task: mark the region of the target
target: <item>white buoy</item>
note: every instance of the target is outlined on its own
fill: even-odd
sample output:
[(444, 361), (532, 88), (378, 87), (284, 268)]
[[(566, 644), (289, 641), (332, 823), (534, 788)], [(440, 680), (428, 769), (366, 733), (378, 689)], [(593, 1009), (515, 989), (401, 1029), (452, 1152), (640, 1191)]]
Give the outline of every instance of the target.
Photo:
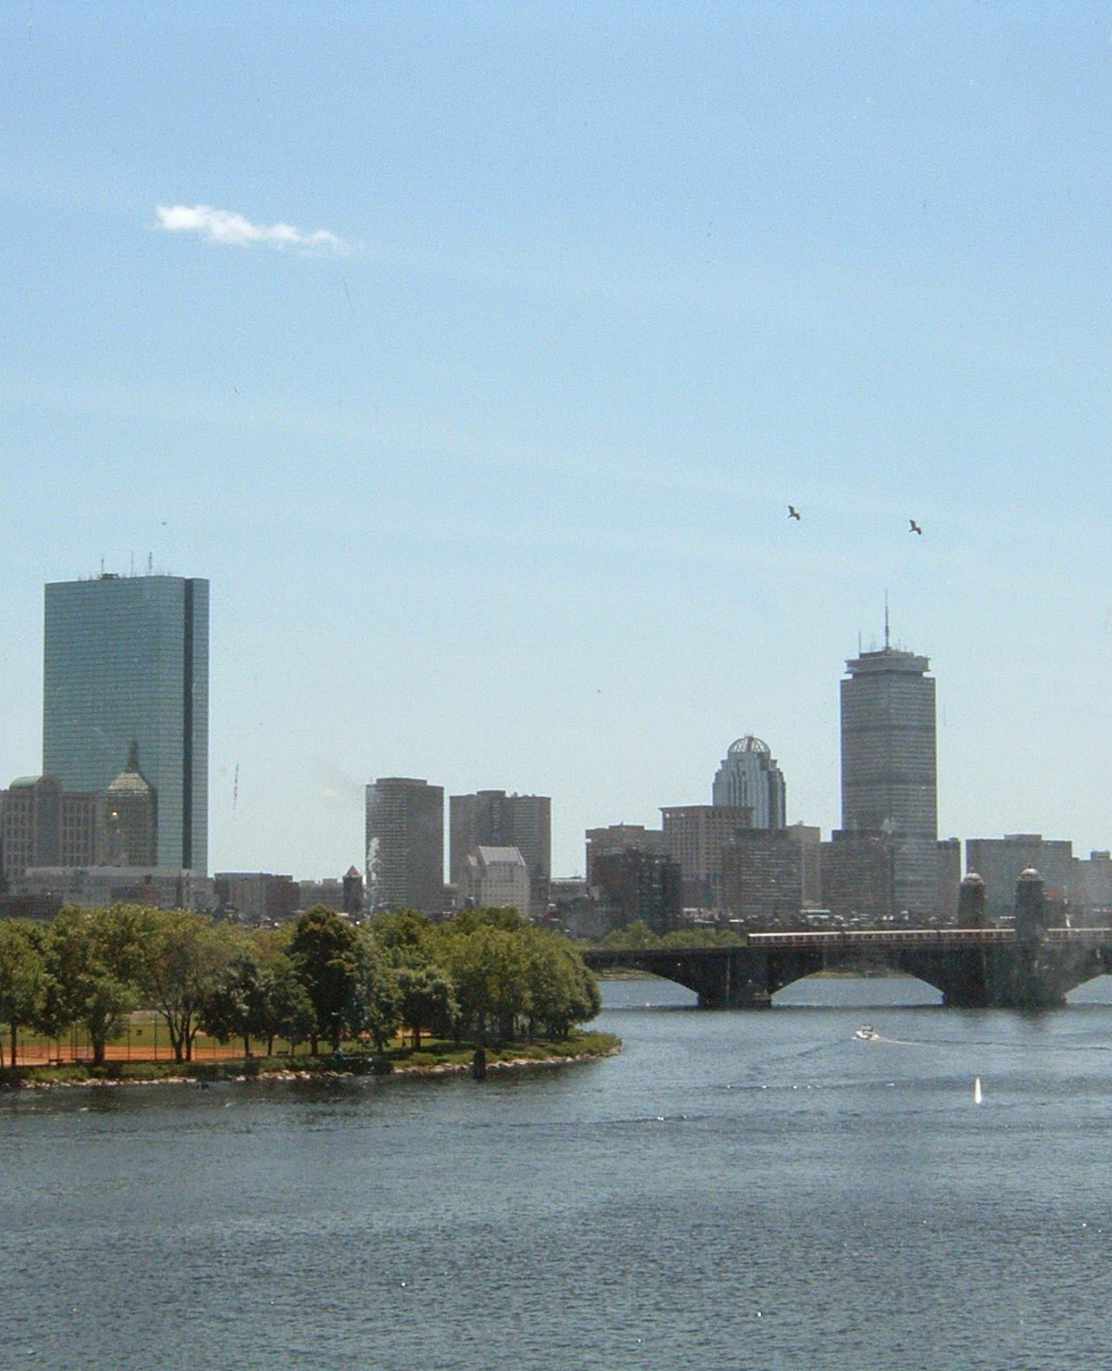
[(983, 1095), (981, 1079), (979, 1076), (975, 1078), (973, 1088), (973, 1102), (979, 1106), (982, 1102)]

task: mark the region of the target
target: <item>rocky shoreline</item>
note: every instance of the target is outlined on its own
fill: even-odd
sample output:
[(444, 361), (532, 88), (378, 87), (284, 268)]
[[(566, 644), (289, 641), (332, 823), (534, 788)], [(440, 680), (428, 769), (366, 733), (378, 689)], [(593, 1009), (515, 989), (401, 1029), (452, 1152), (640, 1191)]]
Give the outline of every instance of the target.
[[(0, 1091), (145, 1087), (167, 1085), (182, 1085), (208, 1089), (217, 1084), (243, 1084), (262, 1085), (276, 1083), (334, 1081), (371, 1076), (377, 1080), (433, 1078), (471, 1074), (472, 1066), (465, 1061), (416, 1066), (401, 1064), (382, 1074), (337, 1069), (305, 1070), (282, 1068), (255, 1073), (230, 1075), (216, 1081), (202, 1077), (186, 1075), (45, 1080), (24, 1080), (0, 1082)], [(599, 1060), (620, 1054), (620, 1044), (607, 1050), (541, 1058), (523, 1057), (489, 1061), (486, 1068), (488, 1074), (563, 1066)]]

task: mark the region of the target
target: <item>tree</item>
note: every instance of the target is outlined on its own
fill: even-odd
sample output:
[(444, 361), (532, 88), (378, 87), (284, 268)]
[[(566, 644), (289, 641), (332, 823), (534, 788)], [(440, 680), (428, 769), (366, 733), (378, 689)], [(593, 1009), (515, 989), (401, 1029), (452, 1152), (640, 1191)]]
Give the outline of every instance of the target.
[(121, 905), (105, 909), (63, 908), (56, 917), (46, 939), (46, 959), (49, 976), (45, 1016), (51, 1032), (58, 1033), (75, 1023), (84, 1029), (92, 1046), (94, 1065), (105, 1063), (107, 1042), (125, 1028), (129, 1014), (138, 1004), (137, 985), (142, 973), (143, 941), (150, 928), (149, 912), (138, 907)]
[(729, 928), (705, 927), (673, 930), (662, 936), (657, 946), (683, 948), (729, 946), (743, 946), (746, 940), (744, 936)]
[(264, 989), (266, 1020), (267, 1054), (272, 1056), (274, 1037), (286, 1038), (292, 1052), (302, 1042), (310, 1039), (316, 1031), (316, 1013), (305, 987), (288, 959), (283, 958), (266, 969), (264, 976)]
[(501, 1038), (513, 1038), (515, 1018), (527, 1009), (526, 968), (523, 941), (519, 933), (483, 924), (468, 932), (459, 932), (452, 924), (448, 928), (439, 955), (454, 984), (459, 1010), (456, 1023), (457, 1039), (465, 1028), (474, 1031), (481, 1042), (486, 1042), (488, 1032), (494, 1030)]
[(251, 1057), (250, 1038), (268, 1036), (267, 989), (265, 976), (257, 961), (249, 951), (243, 950), (235, 954), (204, 999), (200, 1011), (201, 1028), (224, 1043), (235, 1036), (243, 1039), (245, 1057)]
[(369, 925), (370, 933), (380, 946), (392, 954), (392, 958), (397, 965), (419, 963), (428, 959), (433, 935), (433, 926), (427, 916), (415, 910), (401, 910), (394, 912), (377, 914)]
[(600, 1011), (601, 1003), (596, 981), (579, 954), (566, 940), (550, 933), (530, 930), (526, 940), (526, 973), (531, 1031), (539, 1024), (543, 1026), (546, 1037), (565, 1038), (574, 1023), (592, 1018)]
[(419, 1051), (421, 1030), (425, 1027), (436, 1029), (451, 1023), (458, 1011), (452, 982), (440, 968), (430, 964), (415, 967), (401, 967), (396, 974), (399, 998), (399, 1017), (401, 1024), (412, 1032), (414, 1049)]
[(27, 923), (0, 918), (0, 1023), (7, 1025), (10, 1036), (10, 1063), (13, 1068), (17, 1065), (18, 1029), (37, 1025), (43, 1010), (46, 981), (46, 973), (38, 931)]
[(603, 941), (603, 946), (608, 948), (636, 950), (660, 947), (660, 938), (642, 921), (638, 920), (611, 931)]
[(343, 1021), (352, 1037), (368, 1033), (374, 1041), (377, 1051), (384, 1052), (399, 1023), (399, 990), (397, 976), (383, 951), (372, 936), (362, 933), (357, 938), (351, 954), (352, 974), (349, 999), (343, 1014)]
[(313, 1006), (316, 1022), (310, 1037), (312, 1051), (316, 1055), (319, 1035), (327, 1035), (335, 1051), (339, 1050), (345, 1018), (354, 997), (353, 981), (356, 971), (354, 956), (356, 937), (354, 930), (333, 911), (318, 907), (308, 911), (298, 919), (289, 947), (289, 956)]
[(202, 1008), (230, 960), (232, 948), (228, 937), (202, 916), (181, 911), (155, 911), (152, 930), (145, 949), (143, 973), (144, 985), (156, 1009), (166, 1022), (176, 1062), (192, 1060), (193, 1041), (201, 1026)]
[(493, 928), (508, 932), (517, 932), (528, 926), (527, 921), (515, 907), (480, 907), (461, 911), (455, 915), (450, 926), (455, 932), (470, 933), (482, 928)]

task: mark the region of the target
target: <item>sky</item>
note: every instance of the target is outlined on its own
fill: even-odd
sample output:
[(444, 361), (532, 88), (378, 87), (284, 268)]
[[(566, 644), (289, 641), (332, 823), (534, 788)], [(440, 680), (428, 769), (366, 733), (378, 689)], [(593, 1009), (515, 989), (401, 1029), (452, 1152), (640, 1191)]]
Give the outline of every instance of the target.
[(1112, 9), (1109, 5), (576, 3), (63, 4), (16, 0), (0, 9), (0, 320), (1, 638), (0, 783), (41, 768), (43, 583), (134, 567), (211, 580), (210, 867), (322, 876), (363, 861), (363, 785), (381, 775), (423, 776), (454, 794), (490, 787), (552, 796), (554, 875), (582, 872), (585, 827), (620, 822), (659, 825), (659, 806), (704, 802), (730, 741), (750, 732), (768, 741), (786, 777), (789, 822), (839, 825), (838, 686), (846, 658), (880, 643), (887, 591), (895, 642), (929, 656), (938, 691), (940, 837), (1036, 831), (1088, 850), (1110, 847), (1112, 589), (1107, 586), (1112, 335)]

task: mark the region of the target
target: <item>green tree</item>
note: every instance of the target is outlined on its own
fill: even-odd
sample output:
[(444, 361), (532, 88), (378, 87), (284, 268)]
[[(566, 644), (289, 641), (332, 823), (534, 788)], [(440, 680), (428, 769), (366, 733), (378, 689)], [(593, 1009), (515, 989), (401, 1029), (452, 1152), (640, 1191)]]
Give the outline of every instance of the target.
[(138, 907), (119, 905), (105, 909), (63, 908), (56, 917), (47, 935), (45, 951), (49, 976), (46, 1018), (51, 1032), (56, 1034), (75, 1024), (84, 1029), (93, 1050), (94, 1065), (103, 1065), (108, 1041), (122, 1031), (139, 1000), (137, 989), (142, 973), (143, 942), (151, 926), (148, 912)]
[(385, 1051), (399, 1023), (399, 991), (397, 975), (383, 950), (372, 936), (361, 932), (357, 938), (351, 953), (352, 973), (349, 998), (343, 1014), (344, 1025), (353, 1038), (368, 1033), (380, 1053)]
[(269, 1027), (266, 976), (255, 957), (248, 950), (242, 950), (233, 956), (202, 1002), (200, 1020), (202, 1029), (224, 1043), (237, 1036), (243, 1039), (245, 1057), (251, 1057), (251, 1037), (267, 1037)]
[(22, 1028), (34, 1027), (40, 1023), (44, 1007), (47, 976), (38, 930), (23, 921), (0, 919), (0, 1022), (8, 1027), (10, 1038), (10, 1063), (13, 1068), (17, 1065), (18, 1032)]
[(660, 946), (661, 939), (642, 921), (636, 921), (612, 930), (604, 939), (602, 945), (607, 948), (636, 950), (656, 948)]
[(412, 1032), (414, 1050), (420, 1049), (422, 1027), (437, 1031), (450, 1024), (459, 1012), (451, 979), (438, 967), (431, 963), (420, 966), (400, 967), (396, 974), (399, 999), (399, 1021)]
[(201, 1026), (202, 1009), (235, 951), (227, 929), (217, 927), (202, 916), (182, 911), (154, 911), (151, 931), (144, 949), (143, 983), (154, 1007), (166, 1023), (176, 1062), (192, 1060), (193, 1042)]
[(456, 930), (454, 921), (438, 952), (438, 958), (451, 976), (459, 1008), (456, 1024), (457, 1039), (467, 1029), (485, 1043), (490, 1032), (502, 1038), (513, 1038), (516, 1018), (528, 1008), (525, 950), (520, 933), (483, 924), (469, 932)]
[(584, 963), (580, 954), (567, 940), (551, 933), (531, 929), (526, 938), (526, 980), (531, 1031), (541, 1025), (546, 1037), (565, 1038), (574, 1024), (594, 1018), (602, 1007), (596, 980)]
[(402, 910), (394, 912), (377, 914), (369, 924), (370, 934), (381, 947), (389, 953), (395, 965), (419, 964), (429, 959), (434, 931), (430, 920), (422, 913), (412, 910)]
[(683, 948), (730, 946), (741, 946), (745, 944), (745, 937), (731, 929), (706, 927), (698, 927), (686, 929), (676, 929), (664, 935), (659, 941), (659, 946)]
[(479, 907), (460, 911), (454, 916), (449, 927), (455, 932), (470, 933), (482, 928), (493, 928), (508, 932), (517, 932), (528, 926), (528, 922), (515, 907)]
[(327, 1036), (336, 1052), (339, 1048), (345, 1023), (356, 993), (353, 983), (356, 972), (355, 956), (356, 935), (351, 926), (333, 911), (318, 907), (308, 911), (298, 919), (289, 947), (289, 956), (314, 1008), (316, 1023), (310, 1038), (313, 1054), (317, 1052), (319, 1035)]
[(266, 968), (264, 975), (264, 996), (266, 1020), (267, 1053), (272, 1056), (274, 1037), (281, 1037), (287, 1041), (293, 1052), (301, 1042), (309, 1040), (316, 1031), (316, 1013), (304, 985), (289, 960), (283, 958)]

